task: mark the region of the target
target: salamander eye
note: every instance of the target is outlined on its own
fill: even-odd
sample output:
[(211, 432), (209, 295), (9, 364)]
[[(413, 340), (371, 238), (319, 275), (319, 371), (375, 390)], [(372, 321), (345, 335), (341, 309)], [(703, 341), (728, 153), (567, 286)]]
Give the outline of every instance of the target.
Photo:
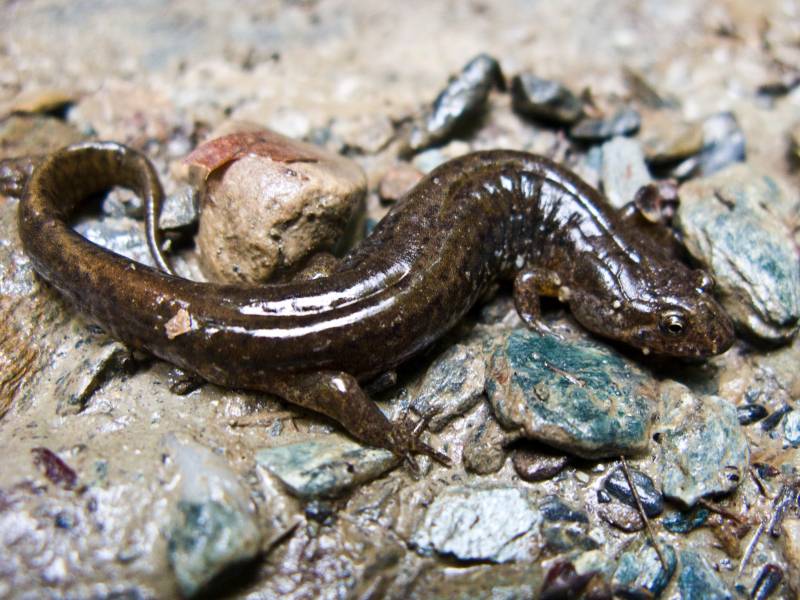
[(685, 321), (682, 315), (678, 313), (671, 312), (663, 315), (661, 319), (660, 326), (661, 330), (667, 334), (676, 336), (682, 334), (685, 329)]

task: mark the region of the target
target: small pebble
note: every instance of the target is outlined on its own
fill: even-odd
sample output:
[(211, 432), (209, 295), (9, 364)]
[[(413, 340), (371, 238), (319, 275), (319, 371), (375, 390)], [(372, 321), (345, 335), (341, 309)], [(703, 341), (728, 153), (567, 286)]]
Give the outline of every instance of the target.
[(650, 184), (651, 178), (644, 159), (644, 155), (638, 141), (623, 137), (615, 137), (602, 145), (603, 158), (602, 171), (603, 191), (610, 204), (617, 209), (632, 201), (641, 188)]
[(613, 502), (608, 504), (600, 504), (597, 509), (597, 513), (603, 520), (625, 532), (632, 532), (641, 531), (645, 526), (637, 510), (624, 504)]
[(761, 422), (761, 429), (764, 431), (771, 431), (780, 423), (784, 416), (793, 410), (789, 405), (784, 404)]
[(746, 157), (746, 145), (744, 135), (734, 114), (730, 112), (724, 112), (712, 116), (704, 120), (702, 125), (703, 135), (703, 148), (698, 154), (683, 161), (670, 173), (678, 179), (683, 180), (691, 177), (708, 176), (735, 162), (743, 162)]
[(570, 130), (569, 135), (574, 139), (591, 143), (601, 142), (615, 136), (622, 136), (635, 134), (639, 130), (641, 122), (640, 115), (635, 109), (624, 107), (608, 118), (585, 118), (575, 124)]
[(539, 509), (542, 513), (545, 519), (552, 521), (587, 523), (589, 522), (588, 517), (584, 512), (575, 509), (566, 504), (565, 502), (556, 496), (551, 495), (544, 498), (539, 505)]
[[(652, 478), (638, 470), (631, 468), (629, 470), (646, 515), (651, 518), (657, 516), (663, 512), (664, 505), (662, 496), (656, 488)], [(624, 473), (622, 467), (618, 467), (605, 480), (604, 487), (612, 496), (632, 507), (636, 508), (637, 504)]]
[(531, 482), (542, 481), (553, 478), (565, 468), (569, 462), (569, 458), (566, 454), (555, 455), (524, 448), (520, 448), (515, 451), (513, 455), (513, 465), (516, 472), (523, 480)]
[(703, 129), (701, 123), (684, 121), (672, 111), (646, 111), (643, 116), (642, 131), (642, 147), (644, 151), (645, 157), (649, 164), (656, 166), (671, 164), (700, 152), (703, 147)]
[(577, 121), (583, 114), (582, 102), (568, 89), (559, 82), (543, 79), (528, 73), (524, 73), (514, 77), (511, 84), (512, 103), (513, 109), (517, 112), (524, 115), (568, 125)]
[(381, 200), (385, 203), (393, 203), (401, 198), (419, 182), (423, 175), (420, 171), (407, 163), (400, 163), (393, 166), (385, 173), (380, 182), (378, 192)]
[(759, 421), (763, 419), (768, 415), (768, 411), (763, 405), (757, 404), (747, 404), (736, 407), (739, 423), (742, 425), (748, 425)]
[(199, 216), (199, 195), (197, 189), (192, 186), (184, 186), (175, 193), (168, 196), (164, 200), (159, 220), (159, 228), (165, 231), (183, 231), (190, 230), (196, 227)]
[(792, 411), (786, 417), (783, 424), (784, 437), (788, 445), (795, 447), (800, 446), (800, 412)]
[(771, 563), (764, 566), (761, 571), (753, 589), (749, 597), (754, 600), (767, 600), (777, 589), (783, 579), (783, 570), (777, 565)]
[(710, 514), (709, 510), (705, 508), (697, 508), (687, 511), (677, 511), (667, 514), (661, 521), (662, 526), (669, 531), (673, 533), (685, 534), (705, 524)]
[(480, 54), (471, 60), (437, 97), (433, 104), (422, 125), (416, 125), (409, 134), (408, 146), (411, 151), (419, 150), (444, 140), (459, 127), (464, 125), (476, 117), (486, 105), (492, 87), (506, 88), (502, 72), (496, 60), (486, 54)]

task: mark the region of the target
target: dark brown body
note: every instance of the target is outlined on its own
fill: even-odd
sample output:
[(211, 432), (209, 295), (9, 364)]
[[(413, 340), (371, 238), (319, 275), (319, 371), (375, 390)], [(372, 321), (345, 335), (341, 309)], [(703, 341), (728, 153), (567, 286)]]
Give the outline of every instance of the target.
[[(251, 287), (192, 282), (139, 264), (94, 245), (70, 229), (68, 219), (86, 197), (115, 185), (128, 186), (151, 200), (157, 213), (161, 190), (147, 159), (119, 144), (99, 143), (73, 147), (50, 156), (34, 173), (20, 208), (20, 231), (24, 245), (37, 271), (115, 337), (222, 385), (271, 391), (295, 401), (285, 384), (311, 373), (346, 374), (361, 379), (388, 371), (424, 348), (453, 326), (497, 278), (517, 278), (517, 302), (527, 320), (535, 321), (538, 295), (561, 295), (581, 322), (593, 331), (658, 353), (702, 357), (725, 350), (733, 340), (730, 321), (711, 296), (704, 278), (659, 254), (609, 210), (601, 196), (573, 174), (542, 157), (511, 151), (480, 152), (456, 159), (434, 170), (398, 203), (368, 238), (344, 258), (326, 278)], [(168, 333), (171, 319), (189, 314), (191, 329), (172, 338)], [(681, 313), (681, 332), (665, 330), (664, 314)]]

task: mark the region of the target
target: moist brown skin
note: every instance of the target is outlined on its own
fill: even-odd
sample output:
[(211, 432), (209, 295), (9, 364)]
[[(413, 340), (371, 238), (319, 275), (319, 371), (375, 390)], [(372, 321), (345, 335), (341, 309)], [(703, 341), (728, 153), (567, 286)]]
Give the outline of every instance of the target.
[[(367, 240), (316, 278), (251, 287), (189, 281), (130, 260), (89, 242), (69, 228), (69, 218), (87, 197), (117, 184), (133, 189), (152, 207), (147, 226), (156, 246), (155, 217), (160, 209), (161, 189), (150, 162), (137, 152), (113, 142), (75, 145), (51, 155), (33, 173), (19, 210), (20, 238), (36, 270), (86, 314), (116, 337), (219, 385), (266, 391), (334, 418), (356, 437), (409, 459), (412, 453), (423, 452), (444, 460), (403, 424), (391, 424), (361, 390), (358, 382), (392, 369), (432, 343), (454, 325), (497, 279), (514, 279), (516, 304), (525, 321), (538, 328), (538, 302), (541, 295), (556, 296), (567, 302), (578, 321), (593, 332), (658, 354), (701, 358), (725, 351), (733, 341), (732, 323), (711, 294), (711, 278), (664, 255), (611, 211), (601, 195), (572, 173), (545, 158), (521, 152), (499, 150), (474, 153), (448, 162), (432, 172), (395, 205)], [(168, 325), (174, 317), (191, 317), (191, 329), (177, 336)]]

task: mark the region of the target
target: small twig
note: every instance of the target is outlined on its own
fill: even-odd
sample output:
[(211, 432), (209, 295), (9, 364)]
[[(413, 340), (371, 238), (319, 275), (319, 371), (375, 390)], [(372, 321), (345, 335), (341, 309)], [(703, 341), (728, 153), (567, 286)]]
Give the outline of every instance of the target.
[(739, 579), (742, 575), (751, 556), (765, 528), (766, 521), (762, 517), (762, 519), (753, 537), (749, 543), (746, 549), (738, 570), (737, 573), (736, 579)]
[(548, 369), (557, 374), (565, 378), (573, 384), (578, 386), (582, 388), (585, 387), (585, 383), (568, 372), (552, 364), (548, 361), (544, 359), (544, 366)]
[(762, 496), (769, 498), (771, 498), (768, 492), (764, 483), (754, 467), (750, 466), (749, 471), (752, 478), (756, 484)]
[(645, 512), (637, 490), (635, 486), (626, 461), (624, 455), (620, 455), (620, 459), (624, 474), (627, 482), (635, 499), (640, 516), (644, 523), (648, 533), (648, 535), (662, 565), (666, 574), (669, 574), (669, 567), (656, 538), (650, 522)]
[(706, 499), (702, 498), (698, 500), (698, 504), (724, 517), (732, 520), (740, 524), (747, 522), (742, 516), (734, 513), (721, 506)]

